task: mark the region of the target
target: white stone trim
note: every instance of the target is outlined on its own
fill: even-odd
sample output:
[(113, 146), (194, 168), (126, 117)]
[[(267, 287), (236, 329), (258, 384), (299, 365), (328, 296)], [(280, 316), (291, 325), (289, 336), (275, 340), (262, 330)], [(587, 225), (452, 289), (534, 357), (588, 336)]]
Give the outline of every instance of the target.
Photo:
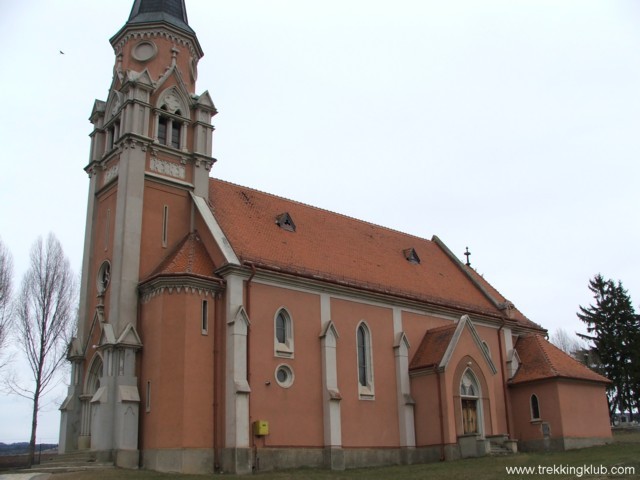
[[(485, 435), (484, 421), (483, 394), (481, 383), (474, 371), (470, 368), (466, 368), (463, 372), (460, 378), (460, 384), (458, 384), (457, 389), (454, 394), (460, 396), (460, 407), (462, 410), (462, 399), (472, 399), (476, 401), (477, 423), (477, 432), (483, 439)], [(475, 396), (462, 396), (460, 390), (460, 385), (468, 374), (475, 385), (477, 392)], [(462, 423), (462, 430), (464, 433), (464, 420), (461, 410), (460, 420)]]
[(192, 198), (197, 209), (214, 239), (219, 247), (227, 263), (235, 265), (240, 265), (240, 262), (232, 247), (212, 213), (205, 199), (201, 197), (197, 196), (190, 192)]
[(402, 310), (396, 306), (393, 310), (394, 338), (394, 350), (396, 377), (396, 393), (398, 413), (398, 419), (400, 439), (400, 446), (405, 447), (415, 447), (414, 404), (411, 395), (411, 386), (409, 374), (409, 354), (410, 344), (405, 333), (402, 329)]
[(340, 404), (341, 396), (339, 391), (337, 369), (337, 341), (339, 337), (337, 330), (331, 319), (331, 297), (327, 294), (322, 294), (320, 298), (321, 306), (321, 334), (320, 334), (322, 358), (323, 406), (323, 419), (324, 441), (325, 447), (342, 447), (341, 424), (341, 409)]
[[(428, 316), (455, 322), (459, 321), (460, 315), (459, 311), (448, 313), (439, 312), (428, 306), (424, 310), (416, 306), (417, 301), (403, 300), (393, 296), (359, 290), (355, 287), (333, 285), (322, 280), (315, 280), (272, 272), (258, 270), (252, 282), (275, 287), (286, 288), (296, 291), (318, 295), (322, 292), (328, 292), (332, 298), (348, 301), (359, 304), (385, 308), (394, 307), (399, 307), (405, 312)], [(489, 326), (490, 324), (479, 321), (478, 324)]]
[[(280, 306), (276, 311), (273, 320), (274, 336), (273, 334), (274, 350), (274, 356), (278, 357), (291, 359), (294, 358), (294, 328), (292, 316), (286, 307)], [(277, 338), (277, 319), (281, 312), (284, 312), (285, 324), (285, 342), (281, 343)]]
[(497, 369), (489, 354), (482, 344), (482, 340), (476, 330), (468, 315), (463, 315), (457, 325), (456, 329), (439, 365), (439, 369), (444, 369), (447, 365), (451, 358), (464, 329), (464, 328), (468, 328), (472, 337), (483, 357), (487, 365), (495, 376)]
[(250, 388), (247, 377), (247, 339), (249, 324), (249, 320), (243, 305), (243, 278), (236, 275), (229, 275), (226, 279), (227, 284), (226, 295), (226, 307), (225, 311), (226, 319), (226, 378), (225, 447), (230, 448), (249, 448), (250, 444), (249, 430), (249, 398)]

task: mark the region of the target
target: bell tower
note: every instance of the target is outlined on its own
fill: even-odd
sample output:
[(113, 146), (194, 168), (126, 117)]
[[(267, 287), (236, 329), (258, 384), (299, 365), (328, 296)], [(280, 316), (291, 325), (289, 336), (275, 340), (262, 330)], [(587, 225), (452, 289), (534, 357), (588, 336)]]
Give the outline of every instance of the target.
[(189, 25), (184, 0), (135, 0), (127, 22), (110, 40), (115, 56), (112, 82), (106, 100), (96, 100), (90, 117), (93, 127), (89, 162), (85, 169), (90, 178), (82, 272), (78, 332), (68, 351), (73, 371), (67, 398), (61, 408), (60, 452), (90, 449), (100, 458), (112, 460), (120, 467), (138, 467), (140, 447), (138, 436), (140, 392), (136, 369), (145, 344), (139, 333), (139, 285), (183, 237), (193, 230), (191, 195), (208, 199), (209, 172), (215, 160), (212, 156), (212, 118), (217, 112), (208, 92), (196, 94), (198, 63), (204, 54), (195, 33)]

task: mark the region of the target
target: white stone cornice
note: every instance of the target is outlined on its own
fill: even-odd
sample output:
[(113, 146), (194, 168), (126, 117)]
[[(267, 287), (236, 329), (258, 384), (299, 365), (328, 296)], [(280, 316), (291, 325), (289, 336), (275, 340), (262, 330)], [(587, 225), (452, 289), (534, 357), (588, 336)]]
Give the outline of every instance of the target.
[(154, 38), (165, 38), (179, 45), (186, 47), (191, 55), (196, 58), (200, 58), (202, 56), (197, 50), (193, 42), (177, 31), (173, 31), (167, 26), (163, 25), (156, 28), (136, 29), (130, 29), (121, 36), (116, 43), (112, 44), (117, 56), (121, 53), (124, 47), (130, 40), (138, 40)]
[[(263, 269), (256, 265), (257, 269), (253, 282), (286, 287), (311, 293), (327, 292), (334, 297), (341, 298), (356, 302), (386, 307), (398, 307), (419, 314), (434, 316), (452, 321), (458, 320), (463, 312), (468, 310), (460, 307), (441, 305), (415, 299), (406, 298), (388, 293), (379, 292), (358, 288), (357, 286), (343, 285), (318, 279), (295, 275), (283, 272)], [(472, 312), (475, 318), (489, 325), (501, 325), (501, 320), (494, 317), (482, 315), (481, 312)], [(222, 276), (226, 265), (216, 272)]]
[(179, 180), (179, 179), (149, 172), (145, 172), (145, 178), (146, 178), (157, 183), (161, 183), (167, 185), (174, 186), (179, 186), (187, 189), (191, 191), (194, 187), (192, 183), (184, 181)]
[(214, 298), (218, 294), (224, 290), (224, 284), (222, 280), (209, 280), (192, 276), (183, 275), (185, 276), (168, 276), (158, 277), (142, 284), (139, 287), (140, 296), (143, 302), (146, 303), (155, 297), (164, 293), (171, 294), (205, 295)]

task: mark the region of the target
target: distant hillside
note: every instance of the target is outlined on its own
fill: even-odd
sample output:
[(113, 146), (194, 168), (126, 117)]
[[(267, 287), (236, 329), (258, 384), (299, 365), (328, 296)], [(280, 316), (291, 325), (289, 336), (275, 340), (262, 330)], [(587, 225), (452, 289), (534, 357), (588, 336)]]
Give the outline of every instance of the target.
[[(7, 444), (0, 442), (0, 456), (15, 455), (24, 454), (28, 452), (29, 442), (21, 442), (17, 443)], [(57, 448), (58, 444), (37, 444), (36, 447), (36, 452)]]

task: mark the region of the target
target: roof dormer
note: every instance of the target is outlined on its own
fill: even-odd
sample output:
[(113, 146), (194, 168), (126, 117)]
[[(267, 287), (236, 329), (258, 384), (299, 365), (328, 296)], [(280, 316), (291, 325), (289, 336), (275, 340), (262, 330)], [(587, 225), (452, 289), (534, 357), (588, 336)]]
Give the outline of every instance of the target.
[(414, 248), (409, 248), (402, 251), (406, 260), (413, 264), (420, 264), (420, 259), (417, 253)]
[(296, 232), (296, 226), (292, 218), (288, 212), (280, 213), (276, 218), (276, 224), (281, 228), (288, 231), (292, 232)]

